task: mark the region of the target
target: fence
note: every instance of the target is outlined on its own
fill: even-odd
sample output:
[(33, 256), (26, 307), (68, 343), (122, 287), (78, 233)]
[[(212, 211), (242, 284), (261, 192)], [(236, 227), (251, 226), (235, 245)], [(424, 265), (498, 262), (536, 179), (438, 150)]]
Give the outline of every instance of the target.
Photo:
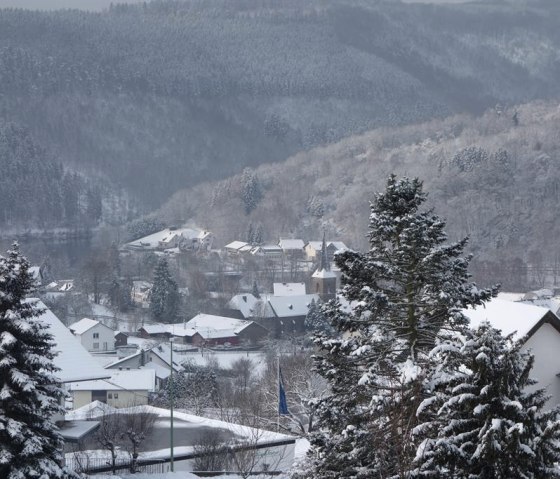
[[(118, 458), (113, 466), (111, 461), (105, 458), (101, 458), (89, 457), (85, 454), (76, 454), (74, 458), (66, 461), (67, 467), (76, 472), (88, 474), (107, 472), (127, 472), (131, 470), (132, 462), (130, 458)], [(136, 472), (143, 472), (155, 474), (167, 472), (169, 467), (165, 460), (152, 460), (150, 461), (137, 461), (135, 468)]]

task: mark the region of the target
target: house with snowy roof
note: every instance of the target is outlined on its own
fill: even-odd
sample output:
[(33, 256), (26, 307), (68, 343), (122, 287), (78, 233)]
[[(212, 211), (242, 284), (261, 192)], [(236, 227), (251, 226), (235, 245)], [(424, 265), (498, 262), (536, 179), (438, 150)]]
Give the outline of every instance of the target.
[[(41, 313), (38, 317), (39, 320), (48, 326), (49, 333), (53, 336), (53, 340), (57, 354), (53, 360), (54, 365), (58, 368), (56, 375), (60, 380), (64, 388), (68, 390), (68, 384), (110, 377), (110, 375), (105, 369), (101, 367), (82, 345), (81, 343), (59, 319), (54, 313), (47, 308), (43, 302), (35, 299), (29, 299)], [(61, 414), (54, 417), (54, 421), (62, 421), (64, 418)]]
[(157, 323), (155, 324), (145, 325), (139, 329), (140, 336), (145, 339), (152, 339), (158, 341), (168, 341), (173, 337), (175, 343), (188, 344), (196, 344), (200, 343), (200, 336), (197, 331), (186, 326), (186, 323), (174, 323), (170, 324), (166, 323)]
[(256, 246), (251, 249), (251, 254), (255, 256), (264, 258), (269, 259), (281, 259), (283, 254), (282, 248), (278, 245), (272, 244), (265, 244)]
[(530, 351), (534, 356), (534, 363), (531, 376), (538, 381), (535, 387), (546, 387), (548, 394), (552, 396), (547, 405), (550, 407), (560, 405), (560, 347), (560, 318), (547, 308), (496, 298), (494, 298), (483, 305), (462, 310), (470, 321), (472, 327), (477, 327), (482, 321), (487, 321), (495, 328), (501, 330), (503, 335), (513, 334), (515, 338), (523, 342), (523, 350)]
[(53, 361), (55, 365), (59, 370), (57, 374), (63, 384), (73, 382), (84, 381), (108, 377), (107, 371), (99, 365), (83, 346), (79, 340), (70, 331), (41, 301), (31, 299), (28, 301), (35, 301), (36, 307), (43, 312), (38, 317), (39, 320), (48, 325), (50, 333), (53, 337), (57, 354)]
[(151, 369), (137, 370), (115, 370), (111, 371), (110, 378), (104, 379), (78, 382), (69, 384), (69, 391), (73, 401), (73, 410), (82, 407), (94, 401), (98, 401), (109, 405), (116, 408), (130, 407), (148, 404), (150, 395), (154, 393), (156, 389), (156, 375), (155, 370)]
[(274, 316), (264, 319), (264, 323), (275, 335), (275, 337), (282, 337), (288, 335), (301, 334), (305, 332), (305, 319), (312, 302), (318, 302), (321, 297), (317, 294), (306, 294), (304, 295), (280, 296), (270, 296), (267, 302), (273, 315)]
[(304, 255), (305, 242), (301, 239), (286, 239), (280, 238), (278, 245), (282, 250), (287, 259), (291, 260), (295, 260), (302, 259)]
[(320, 294), (290, 294), (283, 296), (264, 294), (257, 298), (253, 295), (248, 293), (235, 295), (227, 304), (225, 309), (232, 317), (257, 320), (271, 332), (276, 337), (282, 337), (287, 335), (302, 334), (305, 330), (304, 322), (310, 306), (312, 302), (316, 302), (320, 300)]
[(225, 245), (224, 249), (228, 256), (232, 257), (238, 256), (244, 253), (248, 253), (251, 251), (252, 247), (250, 244), (245, 242), (236, 240)]
[(209, 231), (183, 227), (179, 228), (175, 227), (171, 227), (138, 239), (124, 245), (124, 248), (131, 251), (141, 251), (158, 250), (162, 251), (177, 248), (182, 251), (207, 251), (212, 247), (214, 235)]
[(253, 344), (262, 341), (268, 334), (268, 330), (256, 322), (234, 318), (200, 313), (186, 323), (186, 327), (196, 331), (203, 339), (205, 345), (229, 344), (233, 345), (244, 344)]
[(68, 328), (80, 341), (84, 347), (86, 349), (91, 352), (100, 352), (115, 351), (115, 331), (101, 322), (101, 321), (88, 318), (82, 318), (82, 319), (70, 325)]
[(260, 300), (250, 293), (243, 293), (235, 295), (229, 300), (224, 309), (224, 312), (226, 316), (239, 319), (247, 319), (255, 317), (256, 307)]
[[(111, 369), (122, 370), (132, 370), (141, 369), (151, 363), (163, 370), (170, 370), (172, 363), (174, 372), (179, 373), (184, 369), (177, 361), (178, 357), (173, 356), (173, 362), (171, 362), (171, 352), (169, 344), (160, 344), (147, 350), (139, 349), (134, 353), (123, 358), (120, 358), (106, 365), (104, 369), (113, 370)], [(165, 379), (166, 375), (159, 375), (160, 379)], [(154, 370), (161, 371), (157, 367), (153, 367)]]
[[(311, 261), (315, 261), (319, 260), (323, 249), (323, 241), (309, 241), (305, 247), (305, 251), (307, 259)], [(339, 241), (326, 241), (326, 250), (329, 261), (332, 261), (335, 253), (350, 249), (343, 242)]]

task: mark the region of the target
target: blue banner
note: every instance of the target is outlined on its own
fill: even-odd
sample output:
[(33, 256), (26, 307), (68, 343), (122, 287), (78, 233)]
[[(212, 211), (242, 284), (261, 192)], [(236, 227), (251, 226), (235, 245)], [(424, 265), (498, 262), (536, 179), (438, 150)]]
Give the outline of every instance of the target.
[(288, 415), (290, 414), (288, 409), (283, 379), (281, 371), (279, 366), (278, 376), (279, 386), (279, 391), (278, 398), (279, 396), (278, 415)]

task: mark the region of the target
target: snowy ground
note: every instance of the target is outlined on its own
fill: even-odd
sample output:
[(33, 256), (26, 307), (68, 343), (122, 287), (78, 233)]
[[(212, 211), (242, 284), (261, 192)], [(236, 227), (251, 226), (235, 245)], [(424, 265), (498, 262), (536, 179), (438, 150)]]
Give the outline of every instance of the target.
[[(169, 472), (161, 474), (144, 474), (140, 473), (132, 475), (94, 475), (95, 479), (200, 479), (200, 477), (185, 471), (179, 472)], [(212, 476), (215, 478), (242, 479), (242, 476), (238, 475), (226, 474), (228, 475)], [(270, 475), (266, 475), (264, 476), (251, 476), (252, 479), (270, 479)], [(273, 476), (277, 479), (287, 479), (289, 475), (281, 475), (279, 476)]]
[[(297, 447), (293, 444), (278, 444), (285, 441), (296, 439), (291, 436), (270, 431), (260, 430), (240, 425), (179, 412), (175, 412), (174, 417), (178, 435), (181, 430), (193, 431), (210, 428), (217, 429), (224, 432), (228, 437), (242, 443), (267, 446), (257, 451), (259, 464), (269, 464), (273, 469), (287, 471), (293, 466), (295, 450), (300, 456), (305, 448), (305, 443), (299, 443)], [(92, 407), (85, 406), (66, 415), (67, 420), (80, 420), (98, 417), (116, 411), (106, 405), (97, 408), (94, 403)], [(122, 409), (118, 411), (125, 413), (132, 413), (138, 410), (145, 412), (151, 412), (158, 415), (160, 423), (156, 429), (167, 426), (171, 413), (167, 410), (148, 406)], [(164, 434), (158, 444), (167, 446), (160, 449), (147, 451), (140, 454), (140, 459), (168, 459), (171, 454), (167, 434)], [(109, 460), (108, 452), (103, 450), (91, 450), (82, 452), (90, 458)], [(175, 457), (193, 453), (194, 451), (193, 445), (185, 445), (173, 448)], [(176, 471), (192, 471), (191, 460), (175, 460)], [(72, 463), (75, 453), (67, 453), (66, 458), (68, 463)], [(120, 456), (124, 458), (129, 457), (125, 451), (121, 451)]]
[(187, 361), (192, 361), (195, 365), (206, 366), (210, 362), (216, 361), (220, 368), (225, 369), (229, 369), (236, 360), (243, 359), (250, 359), (254, 365), (252, 372), (260, 375), (264, 370), (266, 365), (264, 352), (258, 351), (210, 351), (205, 349), (198, 352), (178, 353), (174, 353), (174, 359), (180, 362)]

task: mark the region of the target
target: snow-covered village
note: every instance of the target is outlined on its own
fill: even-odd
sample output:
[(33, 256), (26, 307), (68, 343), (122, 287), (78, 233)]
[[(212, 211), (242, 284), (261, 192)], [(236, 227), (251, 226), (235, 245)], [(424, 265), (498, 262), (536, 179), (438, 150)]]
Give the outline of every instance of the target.
[(560, 195), (560, 1), (533, 0), (0, 0), (0, 479), (269, 479), (560, 479)]

